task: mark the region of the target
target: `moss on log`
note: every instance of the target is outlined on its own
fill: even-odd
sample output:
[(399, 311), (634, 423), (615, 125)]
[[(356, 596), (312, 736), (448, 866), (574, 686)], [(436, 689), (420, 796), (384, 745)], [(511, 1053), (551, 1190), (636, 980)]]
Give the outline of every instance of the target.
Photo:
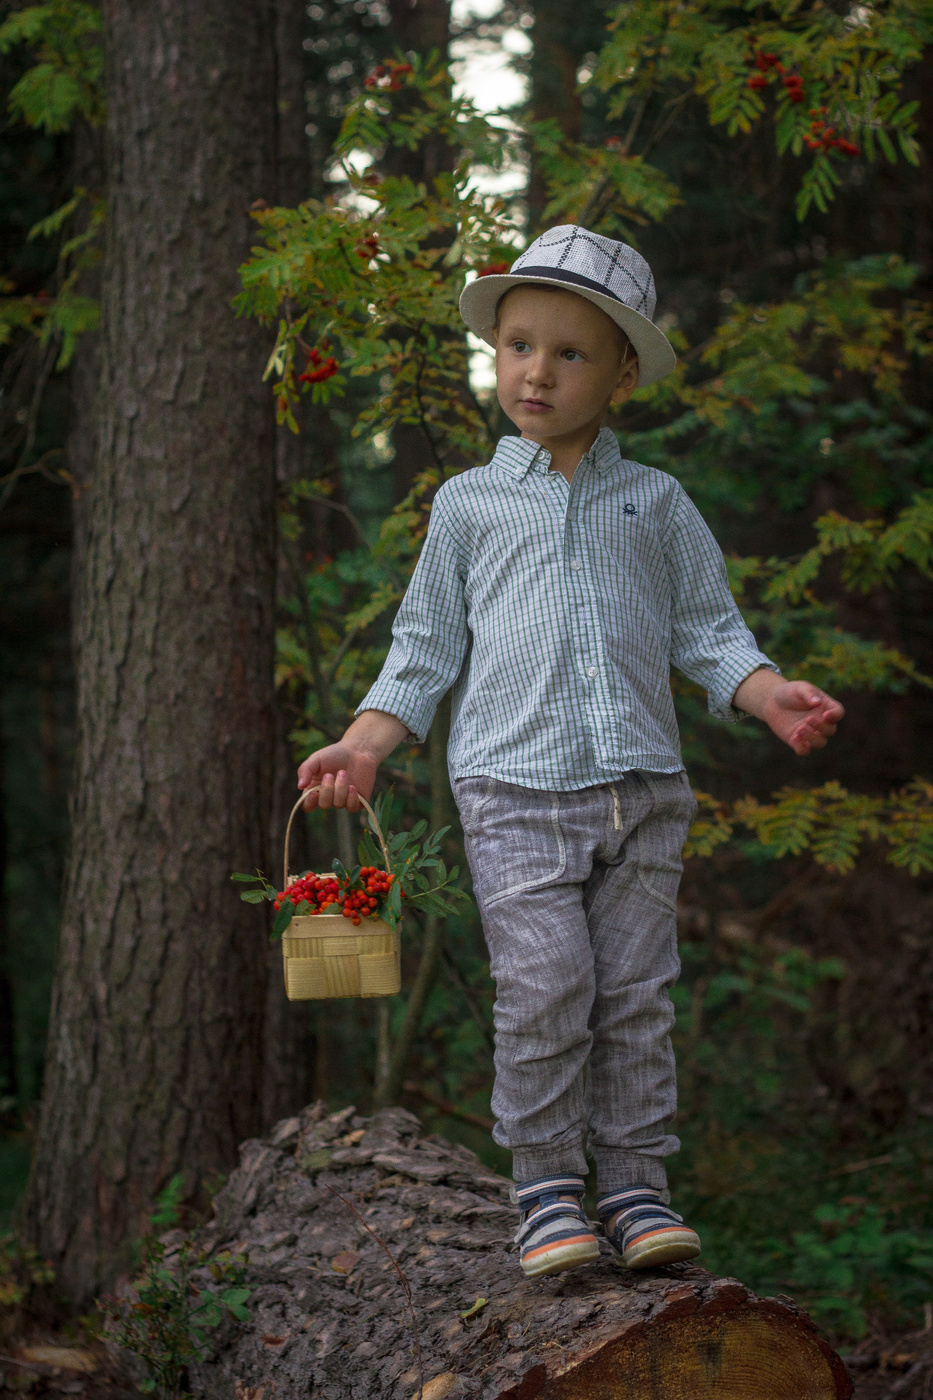
[[(758, 1298), (741, 1284), (687, 1264), (638, 1273), (615, 1268), (608, 1257), (568, 1275), (530, 1283), (521, 1277), (510, 1241), (516, 1225), (506, 1183), (464, 1148), (424, 1134), (417, 1118), (398, 1108), (361, 1119), (352, 1108), (329, 1116), (322, 1104), (278, 1125), (268, 1140), (244, 1143), (239, 1166), (215, 1201), (215, 1220), (194, 1238), (211, 1255), (226, 1249), (249, 1252), (252, 1323), (224, 1327), (210, 1356), (190, 1376), (191, 1390), (212, 1400), (417, 1400), (423, 1373), (423, 1400), (834, 1400), (849, 1400), (851, 1385), (843, 1364), (791, 1300)], [(394, 1261), (411, 1290), (411, 1311)]]

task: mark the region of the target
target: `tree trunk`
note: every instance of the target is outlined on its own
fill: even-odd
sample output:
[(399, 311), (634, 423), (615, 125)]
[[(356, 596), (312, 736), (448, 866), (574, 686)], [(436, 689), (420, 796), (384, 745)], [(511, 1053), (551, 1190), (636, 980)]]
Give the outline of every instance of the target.
[[(582, 108), (577, 88), (577, 71), (588, 40), (593, 18), (590, 4), (585, 5), (583, 12), (561, 0), (536, 0), (534, 11), (533, 46), (529, 67), (529, 109), (532, 122), (555, 120), (569, 141), (579, 141), (582, 133)], [(534, 148), (530, 152), (528, 191), (526, 196), (531, 234), (539, 234), (548, 197), (544, 173)]]
[[(534, 1282), (523, 1280), (510, 1241), (516, 1222), (506, 1180), (488, 1171), (468, 1149), (422, 1134), (417, 1118), (397, 1107), (363, 1119), (350, 1107), (327, 1118), (323, 1103), (279, 1124), (268, 1141), (244, 1143), (240, 1167), (216, 1199), (216, 1220), (194, 1239), (206, 1252), (248, 1251), (251, 1323), (215, 1334), (212, 1354), (188, 1377), (192, 1391), (211, 1400), (258, 1400), (263, 1394), (281, 1400), (417, 1400), (424, 1380), (423, 1400), (714, 1400), (847, 1400), (852, 1390), (845, 1367), (791, 1300), (759, 1299), (736, 1280), (720, 1279), (691, 1264), (638, 1272), (616, 1269), (608, 1258), (570, 1274)], [(395, 1260), (412, 1290), (410, 1310)], [(182, 1243), (179, 1231), (167, 1240), (170, 1250)]]
[(96, 463), (89, 495), (77, 601), (78, 730), (71, 847), (43, 1105), (25, 1216), (27, 1233), (58, 1269), (60, 1283), (75, 1302), (84, 1303), (113, 1278), (130, 1241), (141, 1234), (154, 1196), (176, 1172), (184, 1174), (186, 1200), (198, 1201), (205, 1178), (229, 1168), (238, 1141), (258, 1125), (266, 947), (253, 908), (240, 903), (228, 874), (265, 863), (270, 790), (274, 576), (274, 452), (268, 389), (260, 382), (267, 336), (230, 309), (252, 238), (248, 209), (253, 200), (274, 198), (276, 118), (275, 19), (273, 7), (238, 0), (106, 0), (108, 217)]
[(18, 1085), (13, 984), (9, 962), (8, 907), (6, 893), (6, 881), (8, 854), (8, 838), (5, 796), (5, 757), (6, 737), (2, 720), (2, 706), (3, 694), (0, 690), (0, 1124), (8, 1114), (10, 1122), (14, 1121), (13, 1110), (17, 1107)]
[[(268, 944), (262, 1100), (262, 1123), (264, 1131), (281, 1118), (297, 1111), (313, 1094), (315, 1047), (314, 1003), (288, 1001), (285, 993), (280, 943)], [(304, 84), (305, 53), (301, 45), (306, 28), (306, 12), (299, 0), (275, 0), (278, 135), (275, 203), (292, 207), (310, 196), (311, 168)], [(280, 862), (279, 850), (291, 808), (297, 796), (296, 766), (288, 734), (295, 720), (288, 709), (285, 693), (276, 694), (274, 780), (271, 817), (272, 853), (269, 877), (277, 881)], [(306, 470), (307, 440), (281, 425), (276, 432), (276, 473), (279, 490), (284, 494)], [(277, 592), (280, 599), (295, 592), (294, 570), (285, 552), (294, 546), (282, 539), (279, 543)], [(293, 833), (297, 869), (307, 868), (304, 824)]]

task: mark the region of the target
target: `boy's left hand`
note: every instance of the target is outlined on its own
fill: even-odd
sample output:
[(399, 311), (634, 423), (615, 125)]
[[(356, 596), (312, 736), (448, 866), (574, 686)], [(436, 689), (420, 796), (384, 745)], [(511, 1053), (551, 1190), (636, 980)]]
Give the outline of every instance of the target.
[(778, 737), (788, 744), (796, 754), (803, 756), (814, 750), (824, 748), (845, 714), (843, 706), (812, 683), (801, 681), (785, 681), (775, 687), (765, 702), (761, 717)]

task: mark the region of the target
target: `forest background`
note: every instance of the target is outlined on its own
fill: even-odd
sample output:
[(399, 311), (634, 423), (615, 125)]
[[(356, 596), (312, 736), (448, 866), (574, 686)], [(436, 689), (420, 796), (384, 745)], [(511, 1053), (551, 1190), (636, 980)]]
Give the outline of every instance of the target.
[[(385, 654), (392, 614), (421, 544), (433, 490), (511, 430), (491, 395), (488, 355), (461, 336), (454, 305), (465, 276), (500, 268), (543, 226), (574, 219), (637, 244), (655, 269), (659, 322), (682, 353), (677, 377), (637, 396), (615, 422), (625, 454), (676, 474), (702, 509), (729, 557), (734, 587), (761, 644), (783, 665), (844, 699), (847, 721), (826, 753), (795, 760), (755, 724), (716, 725), (695, 688), (674, 677), (689, 774), (701, 797), (679, 904), (684, 975), (675, 991), (683, 1150), (673, 1167), (677, 1202), (703, 1232), (708, 1266), (804, 1298), (838, 1334), (920, 1319), (933, 1296), (933, 888), (931, 492), (931, 13), (922, 3), (725, 6), (706, 0), (509, 4), (484, 12), (363, 0), (269, 7), (270, 33), (234, 3), (219, 39), (174, 0), (161, 6), (165, 31), (185, 30), (192, 111), (165, 124), (159, 167), (124, 156), (153, 115), (116, 63), (153, 39), (131, 35), (126, 6), (56, 3), (6, 11), (0, 71), (10, 113), (0, 136), (0, 255), (5, 283), (0, 448), (0, 865), (0, 1209), (54, 1262), (66, 1291), (83, 1301), (108, 1280), (160, 1191), (181, 1172), (188, 1219), (198, 1218), (240, 1139), (320, 1096), (334, 1105), (402, 1102), (506, 1171), (488, 1132), (492, 990), (476, 915), (405, 921), (405, 995), (392, 1001), (287, 1005), (259, 911), (239, 905), (227, 874), (250, 863), (277, 872), (295, 760), (340, 731)], [(445, 855), (463, 866), (445, 769), (443, 712), (424, 747), (399, 750), (387, 766), (397, 826), (454, 824)], [(525, 85), (518, 105), (487, 120), (452, 83), (450, 63), (505, 53)], [(50, 1043), (85, 1034), (103, 1048), (81, 1095), (53, 1054), (40, 1115), (58, 930), (64, 928)], [(347, 815), (308, 819), (300, 866), (352, 859), (355, 836)], [(86, 1237), (77, 1222), (94, 1194), (78, 1165), (117, 1138), (116, 1189)], [(213, 93), (223, 39), (242, 50), (253, 89)], [(224, 219), (194, 187), (199, 142), (213, 155)], [(177, 268), (186, 296), (160, 299), (156, 264)], [(235, 687), (238, 710), (221, 740), (215, 697)], [(162, 371), (193, 348), (201, 387)], [(146, 666), (158, 652), (172, 663), (161, 691)], [(127, 642), (134, 614), (149, 637), (144, 655)], [(164, 724), (180, 694), (195, 722)], [(196, 1104), (167, 1109), (182, 1076)]]

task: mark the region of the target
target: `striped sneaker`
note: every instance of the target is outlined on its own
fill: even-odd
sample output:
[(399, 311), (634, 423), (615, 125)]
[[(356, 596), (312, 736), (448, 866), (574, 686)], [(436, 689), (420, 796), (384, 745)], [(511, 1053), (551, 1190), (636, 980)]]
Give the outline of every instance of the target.
[[(633, 1269), (647, 1268), (694, 1258), (702, 1251), (698, 1234), (683, 1224), (682, 1218), (663, 1203), (661, 1191), (645, 1186), (638, 1186), (600, 1198), (597, 1204), (597, 1210), (612, 1249), (614, 1263)], [(609, 1221), (617, 1217), (610, 1232)]]
[(511, 1199), (521, 1207), (521, 1223), (514, 1240), (520, 1249), (521, 1268), (526, 1276), (531, 1278), (558, 1273), (597, 1260), (600, 1246), (581, 1205), (561, 1200), (560, 1196), (571, 1196), (582, 1199), (585, 1187), (582, 1178), (573, 1176), (555, 1176), (538, 1179), (524, 1185), (511, 1187)]

